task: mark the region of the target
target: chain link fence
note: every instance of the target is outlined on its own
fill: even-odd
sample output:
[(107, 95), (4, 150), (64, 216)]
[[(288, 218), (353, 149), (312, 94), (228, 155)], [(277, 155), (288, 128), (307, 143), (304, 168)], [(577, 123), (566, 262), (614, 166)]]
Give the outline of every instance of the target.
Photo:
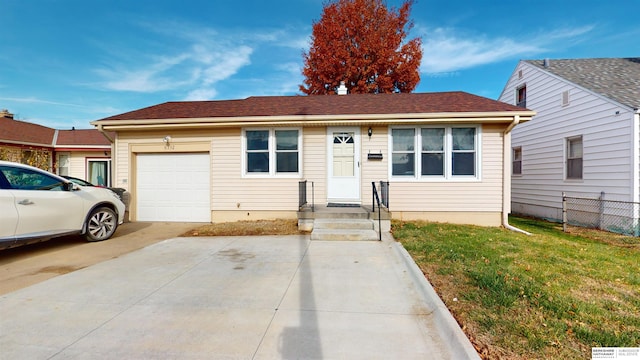
[(639, 217), (640, 203), (611, 200), (605, 200), (603, 192), (598, 198), (576, 197), (568, 196), (563, 192), (562, 210), (563, 216), (563, 228), (566, 233), (568, 225), (598, 229), (621, 234), (635, 236), (640, 236), (640, 224)]

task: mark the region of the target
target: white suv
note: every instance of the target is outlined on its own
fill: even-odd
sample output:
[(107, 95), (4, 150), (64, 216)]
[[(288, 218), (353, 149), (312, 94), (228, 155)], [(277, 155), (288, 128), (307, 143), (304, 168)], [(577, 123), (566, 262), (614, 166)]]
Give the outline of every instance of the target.
[(116, 194), (109, 189), (96, 187), (83, 187), (61, 177), (31, 166), (0, 160), (0, 249), (4, 249), (47, 240), (56, 237), (73, 234), (81, 234), (89, 241), (101, 241), (110, 238), (116, 230), (118, 225), (124, 222), (125, 206)]

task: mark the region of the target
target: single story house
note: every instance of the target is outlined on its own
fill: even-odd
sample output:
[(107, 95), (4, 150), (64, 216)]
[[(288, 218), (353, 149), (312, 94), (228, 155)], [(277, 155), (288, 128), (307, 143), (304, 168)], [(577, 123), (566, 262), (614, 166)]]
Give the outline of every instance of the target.
[(517, 124), (528, 121), (535, 113), (520, 107), (462, 92), (435, 93), (359, 94), (313, 96), (282, 96), (252, 97), (236, 100), (168, 102), (91, 122), (100, 131), (114, 132), (114, 186), (126, 188), (132, 193), (130, 211), (131, 221), (173, 221), (218, 222), (255, 219), (296, 218), (299, 207), (299, 187), (301, 181), (308, 181), (308, 196), (317, 205), (336, 204), (363, 205), (372, 203), (372, 183), (389, 182), (389, 206), (393, 218), (408, 220), (420, 219), (445, 222), (498, 226), (506, 223), (510, 207), (510, 132)]
[(95, 129), (82, 129), (60, 130), (32, 123), (14, 119), (13, 115), (6, 110), (1, 110), (0, 115), (0, 159), (32, 165), (57, 174), (71, 176), (83, 179), (98, 185), (111, 186), (111, 143), (106, 136)]
[(573, 197), (596, 199), (601, 198), (610, 203), (611, 209), (593, 202), (595, 209), (581, 209), (597, 215), (600, 228), (613, 228), (613, 221), (621, 228), (621, 217), (627, 217), (625, 228), (638, 232), (638, 207), (615, 202), (640, 203), (640, 58), (587, 58), (583, 59), (545, 59), (520, 61), (506, 83), (499, 100), (532, 109), (537, 113), (534, 120), (514, 129), (512, 139), (513, 154), (512, 205), (514, 212), (558, 221), (562, 221), (562, 194)]

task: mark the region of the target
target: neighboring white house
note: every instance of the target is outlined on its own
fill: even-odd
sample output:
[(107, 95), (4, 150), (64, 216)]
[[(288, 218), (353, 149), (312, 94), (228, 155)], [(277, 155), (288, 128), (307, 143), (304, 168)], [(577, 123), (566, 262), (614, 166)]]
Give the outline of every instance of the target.
[(220, 222), (246, 219), (295, 218), (299, 209), (300, 181), (314, 182), (311, 198), (318, 204), (363, 205), (372, 204), (372, 182), (389, 181), (389, 200), (392, 217), (405, 220), (418, 219), (498, 226), (506, 223), (506, 216), (510, 211), (510, 133), (515, 125), (530, 120), (534, 112), (501, 102), (461, 92), (420, 94), (369, 94), (255, 97), (236, 100), (169, 102), (91, 122), (100, 130), (114, 132), (114, 176), (116, 185), (132, 192), (131, 221), (189, 221)]
[[(593, 59), (543, 60), (526, 60), (520, 61), (501, 94), (500, 101), (534, 110), (537, 114), (531, 121), (516, 127), (512, 134), (512, 213), (525, 214), (557, 221), (562, 219), (562, 193), (566, 192), (568, 196), (597, 198), (603, 195), (605, 200), (640, 202), (640, 119), (640, 58), (599, 58)], [(639, 209), (635, 206), (630, 209), (632, 221), (637, 222)]]

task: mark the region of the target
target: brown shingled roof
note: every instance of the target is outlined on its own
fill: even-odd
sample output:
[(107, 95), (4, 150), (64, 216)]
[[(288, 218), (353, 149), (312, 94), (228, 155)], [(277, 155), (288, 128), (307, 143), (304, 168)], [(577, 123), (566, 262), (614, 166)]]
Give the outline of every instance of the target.
[(512, 105), (463, 92), (442, 92), (436, 93), (361, 94), (340, 95), (251, 97), (240, 100), (199, 101), (179, 102), (168, 102), (98, 120), (130, 120), (232, 117), (322, 115), (362, 115), (385, 114), (495, 112), (522, 111), (523, 109)]
[(46, 146), (52, 146), (55, 130), (44, 126), (0, 116), (0, 141), (4, 141), (24, 143)]
[(59, 129), (57, 139), (54, 141), (56, 130), (45, 126), (0, 116), (0, 142), (36, 145), (47, 147), (70, 146), (82, 146), (86, 147), (99, 146), (101, 147), (110, 145), (109, 140), (101, 133), (96, 129), (60, 130)]
[(109, 140), (101, 133), (95, 129), (77, 129), (73, 130), (59, 130), (56, 146), (109, 146), (110, 144)]

